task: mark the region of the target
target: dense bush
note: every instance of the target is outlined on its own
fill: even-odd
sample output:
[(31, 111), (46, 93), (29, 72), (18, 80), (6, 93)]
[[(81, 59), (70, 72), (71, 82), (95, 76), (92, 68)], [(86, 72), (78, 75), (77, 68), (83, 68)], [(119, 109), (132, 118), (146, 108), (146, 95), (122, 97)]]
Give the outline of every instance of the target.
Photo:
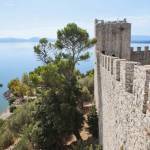
[(0, 129), (2, 127), (5, 122), (4, 120), (0, 119)]
[(8, 147), (12, 144), (13, 144), (14, 141), (13, 136), (11, 132), (7, 130), (8, 131), (6, 131), (0, 135), (0, 150), (3, 150)]
[[(26, 96), (30, 96), (31, 95), (32, 97), (33, 93), (33, 92), (29, 85), (26, 85), (28, 84), (24, 81), (25, 79), (23, 81), (18, 79), (13, 79), (15, 80), (11, 80), (8, 84), (8, 87), (11, 93), (12, 94), (14, 95), (12, 96), (24, 98), (22, 97)], [(11, 98), (14, 99), (13, 97)]]
[(42, 99), (37, 102), (35, 107), (36, 107), (35, 111), (33, 115), (34, 115), (35, 122), (34, 122), (32, 127), (31, 128), (30, 134), (29, 136), (32, 143), (32, 145), (36, 145), (36, 149), (61, 149), (65, 144), (65, 139), (73, 133), (78, 137), (79, 131), (82, 126), (83, 117), (81, 113), (73, 106), (72, 106), (65, 102), (65, 97), (62, 95), (63, 93), (49, 91), (47, 96), (46, 94)]
[(83, 74), (79, 80), (79, 84), (81, 85), (83, 93), (84, 93), (84, 97), (87, 97), (83, 100), (86, 101), (92, 101), (94, 97), (94, 73), (92, 69), (91, 71), (87, 72), (84, 76)]
[(13, 134), (19, 134), (21, 132), (25, 125), (28, 125), (31, 121), (32, 118), (30, 116), (32, 112), (32, 106), (31, 104), (27, 104), (17, 109), (15, 112), (7, 122), (7, 126)]
[(88, 115), (88, 121), (89, 129), (90, 133), (94, 136), (92, 137), (98, 138), (98, 132), (99, 134), (98, 127), (98, 117), (95, 106), (93, 106), (92, 109), (91, 109), (89, 114)]
[(102, 146), (101, 146), (97, 144), (91, 144), (85, 141), (78, 141), (78, 142), (71, 146), (72, 147), (68, 150), (72, 149), (70, 150), (102, 150)]

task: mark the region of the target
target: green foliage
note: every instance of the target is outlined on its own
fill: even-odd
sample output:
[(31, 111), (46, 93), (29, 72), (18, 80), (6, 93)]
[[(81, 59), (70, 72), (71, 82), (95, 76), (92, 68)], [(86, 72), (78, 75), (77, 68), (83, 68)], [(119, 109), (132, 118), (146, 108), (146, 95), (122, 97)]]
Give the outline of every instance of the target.
[(19, 79), (13, 79), (15, 80), (11, 80), (8, 84), (8, 88), (14, 93), (17, 91), (18, 91), (20, 83)]
[(87, 142), (83, 141), (78, 141), (74, 146), (73, 144), (71, 149), (74, 150), (102, 150), (102, 146), (95, 144), (91, 144)]
[[(25, 103), (14, 111), (13, 104), (10, 109), (13, 111), (13, 115), (6, 121), (5, 125), (0, 132), (0, 144), (6, 147), (13, 143), (12, 139), (19, 138), (19, 142), (15, 147), (16, 150), (23, 149), (21, 150), (35, 149), (39, 149), (43, 150), (48, 149), (63, 149), (66, 143), (66, 139), (73, 134), (79, 139), (81, 138), (79, 132), (82, 127), (83, 123), (83, 116), (82, 111), (79, 106), (82, 98), (90, 99), (93, 91), (92, 76), (89, 72), (87, 79), (83, 79), (80, 83), (78, 80), (81, 75), (81, 73), (75, 69), (75, 65), (79, 62), (77, 61), (85, 60), (89, 58), (89, 54), (86, 50), (90, 47), (94, 45), (96, 41), (95, 39), (90, 40), (87, 32), (76, 25), (72, 23), (67, 25), (64, 29), (58, 31), (57, 36), (57, 40), (55, 44), (55, 50), (53, 45), (45, 38), (41, 39), (39, 42), (39, 44), (34, 47), (34, 50), (37, 55), (38, 59), (42, 61), (45, 65), (37, 68), (32, 72), (28, 74), (24, 74), (21, 80), (17, 79), (10, 81), (8, 87), (11, 92), (15, 98), (22, 98), (32, 96), (36, 96), (34, 101), (30, 100)], [(86, 83), (89, 79), (91, 77), (91, 83)], [(12, 99), (11, 104), (15, 101)], [(59, 53), (53, 55), (52, 53)]]
[(30, 90), (29, 86), (28, 86), (20, 81), (19, 79), (13, 79), (15, 80), (11, 80), (8, 85), (9, 90), (16, 96), (21, 97), (28, 95), (28, 94)]
[(30, 80), (29, 75), (26, 73), (24, 73), (22, 77), (22, 83), (23, 83), (29, 86), (31, 81)]
[[(41, 92), (36, 101), (26, 103), (25, 105), (17, 109), (10, 119), (8, 121), (8, 127), (12, 134), (16, 136), (22, 135), (26, 135), (26, 137), (30, 143), (36, 149), (58, 148), (63, 147), (65, 143), (65, 139), (72, 134), (75, 134), (77, 138), (80, 138), (79, 133), (82, 126), (83, 120), (83, 114), (79, 111), (78, 106), (78, 100), (79, 102), (81, 92), (75, 75), (72, 74), (72, 76), (70, 80), (69, 65), (68, 61), (62, 60), (46, 65), (37, 69), (32, 73), (39, 77), (42, 82)], [(31, 74), (29, 74), (30, 81), (30, 85), (32, 85), (32, 80), (30, 77)], [(40, 83), (37, 82), (37, 85), (40, 86)]]
[(31, 82), (32, 86), (33, 87), (38, 87), (43, 85), (43, 82), (41, 76), (39, 75), (35, 72), (30, 72), (29, 75), (29, 77), (32, 83)]
[(102, 146), (98, 145), (92, 145), (92, 144), (86, 148), (88, 149), (86, 150), (102, 150)]
[(17, 135), (23, 131), (21, 130), (25, 127), (23, 126), (29, 125), (29, 124), (31, 121), (32, 120), (31, 115), (33, 110), (34, 110), (33, 108), (34, 106), (30, 104), (27, 104), (17, 109), (15, 112), (7, 122), (7, 125), (10, 131), (15, 135)]
[(67, 26), (60, 30), (58, 30), (57, 35), (57, 40), (55, 44), (56, 48), (60, 49), (61, 50), (61, 54), (63, 57), (64, 58), (70, 60), (70, 61), (74, 68), (75, 66), (75, 64), (79, 61), (85, 60), (89, 58), (89, 54), (86, 50), (91, 47), (96, 43), (96, 40), (94, 39), (90, 40), (87, 31), (79, 27), (74, 23), (69, 23), (71, 24), (67, 24)]
[(0, 136), (0, 150), (2, 150), (8, 147), (12, 144), (13, 144), (14, 140), (13, 141), (13, 136), (9, 130), (7, 130), (2, 134)]
[(92, 137), (98, 138), (98, 131), (99, 133), (98, 128), (98, 118), (95, 106), (93, 106), (89, 114), (88, 115), (88, 121), (89, 129), (90, 133), (94, 136)]
[(59, 73), (58, 69), (59, 69), (57, 65), (53, 64), (49, 64), (46, 66), (44, 66), (43, 71), (41, 75), (42, 78), (45, 86), (51, 88), (56, 88), (60, 87), (61, 88), (62, 83), (64, 80), (64, 79), (63, 75)]
[(82, 103), (84, 101), (92, 101), (94, 97), (94, 75), (93, 70), (90, 71), (85, 74), (87, 75), (80, 75), (80, 77), (78, 81), (82, 89), (82, 94), (81, 99)]
[(0, 119), (0, 129), (2, 127), (5, 122), (3, 119)]
[(88, 101), (92, 100), (92, 94), (91, 96), (90, 92), (86, 86), (83, 86), (82, 91), (82, 97), (83, 101)]
[(85, 76), (94, 76), (94, 69), (87, 71)]
[(49, 55), (50, 51), (52, 51), (53, 48), (51, 43), (49, 42), (48, 41), (46, 38), (42, 38), (41, 40), (40, 38), (39, 44), (35, 46), (34, 47), (34, 51), (36, 54), (38, 58), (38, 60), (39, 60), (45, 63), (46, 64), (50, 63), (52, 61), (52, 57)]
[(64, 102), (66, 101), (64, 98), (63, 93), (56, 91), (49, 91), (47, 94), (42, 97), (42, 99), (36, 102), (36, 108), (33, 115), (34, 115), (35, 122), (30, 133), (31, 133), (30, 137), (32, 142), (32, 145), (36, 145), (37, 148), (42, 149), (58, 149), (62, 147), (65, 143), (64, 144), (64, 139), (68, 137), (70, 134), (78, 132), (82, 126), (83, 118), (82, 114), (73, 106), (72, 106), (67, 103)]
[(71, 146), (73, 147), (70, 149), (75, 150), (87, 150), (87, 146), (88, 147), (86, 142), (84, 142), (80, 140), (78, 141), (76, 141), (78, 142)]
[(91, 95), (92, 99), (94, 96), (94, 77), (92, 76), (87, 76), (79, 80), (79, 83), (84, 87), (86, 87)]
[[(18, 138), (23, 132), (24, 130), (24, 128), (28, 127), (32, 120), (32, 119), (31, 115), (33, 110), (34, 110), (33, 106), (35, 105), (31, 104), (27, 104), (23, 106), (22, 106), (19, 108), (17, 108), (13, 115), (6, 120), (1, 124), (3, 124), (0, 128), (0, 148), (2, 147), (3, 149), (8, 147), (12, 144), (14, 143), (14, 139)], [(21, 139), (22, 141), (22, 138)]]

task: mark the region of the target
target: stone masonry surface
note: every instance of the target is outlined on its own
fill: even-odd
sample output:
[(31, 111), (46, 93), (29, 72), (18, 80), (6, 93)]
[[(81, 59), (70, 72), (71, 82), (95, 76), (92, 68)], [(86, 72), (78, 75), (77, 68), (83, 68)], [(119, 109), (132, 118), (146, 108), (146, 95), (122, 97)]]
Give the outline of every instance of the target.
[[(108, 46), (104, 45), (102, 46), (103, 42), (101, 42), (102, 40), (99, 40), (96, 46), (96, 56), (95, 79), (95, 96), (96, 106), (98, 111), (99, 117), (99, 138), (104, 150), (150, 150), (150, 65), (142, 65), (149, 63), (142, 62), (146, 60), (142, 58), (142, 61), (138, 61), (140, 59), (133, 56), (133, 52), (124, 45), (129, 43), (130, 39), (129, 35), (127, 34), (123, 36), (128, 36), (129, 40), (125, 37), (125, 43), (117, 43), (117, 45), (122, 45), (120, 52), (118, 48), (116, 52), (114, 48), (111, 52), (111, 48), (105, 48)], [(99, 37), (104, 34), (99, 32), (99, 26), (96, 30), (96, 36), (97, 40), (103, 37)], [(123, 22), (119, 22), (119, 24), (124, 24), (125, 22), (124, 20)], [(113, 26), (116, 23), (118, 29), (118, 23), (113, 22)], [(113, 52), (117, 57), (111, 56)], [(110, 39), (114, 35), (110, 35)], [(103, 40), (105, 43), (107, 38)], [(102, 23), (105, 27), (105, 23)], [(130, 27), (129, 23), (127, 26)], [(133, 59), (135, 61), (130, 61)], [(105, 51), (105, 54), (102, 52)]]

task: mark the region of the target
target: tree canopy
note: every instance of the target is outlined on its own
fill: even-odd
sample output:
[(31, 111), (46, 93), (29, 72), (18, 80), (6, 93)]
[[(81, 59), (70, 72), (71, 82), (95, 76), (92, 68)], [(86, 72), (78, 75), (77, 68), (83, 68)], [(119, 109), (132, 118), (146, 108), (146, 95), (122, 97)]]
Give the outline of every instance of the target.
[[(74, 23), (70, 23), (65, 27), (57, 32), (57, 40), (53, 43), (49, 42), (47, 38), (42, 38), (39, 42), (34, 48), (34, 51), (37, 56), (38, 60), (42, 61), (44, 65), (38, 67), (30, 73), (23, 75), (21, 80), (17, 79), (11, 80), (8, 86), (11, 93), (17, 98), (24, 97), (25, 95), (29, 99), (26, 101), (14, 111), (13, 115), (4, 123), (1, 123), (0, 139), (4, 139), (0, 143), (0, 147), (6, 148), (13, 143), (16, 139), (20, 139), (14, 149), (29, 149), (44, 150), (48, 149), (61, 150), (65, 149), (66, 139), (73, 134), (75, 135), (77, 139), (81, 139), (80, 135), (80, 131), (83, 125), (84, 117), (80, 105), (83, 101), (83, 98), (90, 99), (93, 91), (93, 77), (91, 72), (86, 76), (82, 78), (81, 72), (75, 68), (76, 64), (80, 61), (85, 60), (89, 58), (88, 48), (94, 45), (96, 41), (95, 39), (90, 39), (87, 31), (79, 27)], [(86, 83), (90, 78), (90, 82)], [(12, 104), (15, 100), (13, 98)], [(8, 142), (5, 141), (9, 138)], [(34, 99), (31, 97), (34, 96)]]
[(70, 60), (71, 64), (72, 62), (73, 67), (75, 67), (75, 64), (80, 61), (85, 60), (89, 58), (89, 52), (87, 52), (87, 49), (91, 47), (95, 44), (96, 40), (94, 39), (89, 40), (89, 35), (86, 30), (83, 29), (78, 26), (74, 23), (68, 23), (67, 26), (62, 29), (57, 31), (57, 40), (55, 44), (56, 48), (58, 48), (59, 49), (63, 58)]
[(49, 54), (53, 49), (51, 48), (53, 48), (51, 43), (45, 38), (41, 38), (43, 39), (40, 39), (39, 44), (35, 46), (34, 47), (34, 52), (36, 53), (38, 60), (39, 60), (45, 63), (46, 64), (52, 61), (53, 60), (51, 55)]
[(53, 59), (55, 54), (55, 58), (63, 58), (69, 60), (70, 64), (70, 68), (72, 66), (74, 70), (75, 65), (80, 61), (88, 59), (90, 56), (89, 57), (89, 53), (87, 50), (91, 47), (96, 43), (96, 39), (90, 39), (88, 34), (87, 31), (81, 28), (74, 23), (69, 23), (64, 28), (57, 31), (57, 39), (55, 43), (53, 43), (49, 42), (46, 38), (42, 38), (39, 42), (39, 44), (34, 47), (34, 51), (36, 54), (38, 58), (38, 59), (47, 64), (48, 63), (52, 62)]

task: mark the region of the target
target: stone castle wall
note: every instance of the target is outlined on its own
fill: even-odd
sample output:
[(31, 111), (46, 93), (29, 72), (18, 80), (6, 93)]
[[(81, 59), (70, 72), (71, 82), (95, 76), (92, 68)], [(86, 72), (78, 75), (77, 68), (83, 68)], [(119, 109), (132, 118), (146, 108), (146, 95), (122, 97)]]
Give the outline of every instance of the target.
[(132, 48), (130, 48), (131, 38), (131, 24), (126, 22), (126, 18), (122, 21), (104, 22), (103, 20), (101, 21), (95, 20), (95, 35), (97, 40), (96, 47), (95, 82), (94, 84), (95, 88), (95, 97), (96, 107), (98, 111), (99, 121), (99, 143), (103, 145), (104, 150), (150, 150), (150, 65), (146, 65), (150, 63), (150, 51), (148, 46), (142, 51), (140, 46), (135, 50)]
[(97, 86), (97, 92), (99, 89), (98, 82), (101, 82), (101, 88), (99, 98), (97, 102), (97, 106), (99, 114), (99, 118), (100, 138), (100, 143), (103, 144), (104, 150), (150, 150), (150, 85), (149, 87), (150, 81), (150, 65), (143, 66), (138, 62), (127, 61), (127, 60), (105, 55), (100, 53), (96, 55), (97, 57), (97, 65), (96, 71), (97, 69), (97, 75), (95, 79), (95, 86)]
[(131, 47), (131, 55), (130, 60), (135, 61), (141, 62), (141, 64), (150, 64), (150, 51), (148, 46), (145, 46), (144, 51), (141, 47), (137, 47), (137, 49), (133, 49), (135, 48)]

